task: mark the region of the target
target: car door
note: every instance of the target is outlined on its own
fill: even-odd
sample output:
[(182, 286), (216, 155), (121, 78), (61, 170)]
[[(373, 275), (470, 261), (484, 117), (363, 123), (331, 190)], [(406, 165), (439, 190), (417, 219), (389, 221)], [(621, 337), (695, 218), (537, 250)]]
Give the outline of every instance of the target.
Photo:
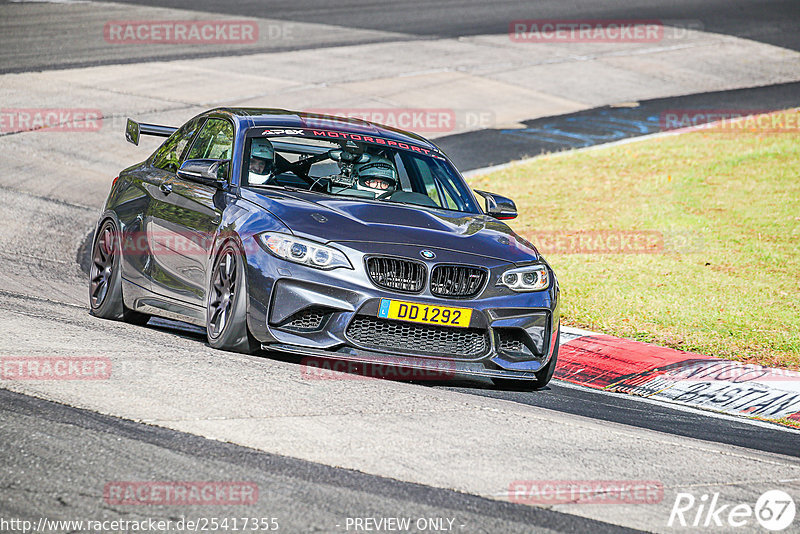
[(160, 264), (168, 254), (165, 255), (163, 233), (158, 222), (158, 218), (154, 214), (158, 209), (158, 205), (163, 201), (168, 183), (175, 178), (175, 174), (192, 141), (204, 122), (205, 117), (198, 117), (186, 123), (168, 138), (150, 158), (143, 186), (146, 192), (148, 199), (147, 207), (142, 214), (142, 231), (137, 240), (136, 247), (141, 261), (147, 261), (143, 271), (147, 277), (147, 289), (152, 291), (154, 286), (153, 279), (160, 271)]
[[(189, 305), (205, 306), (206, 274), (212, 247), (221, 220), (227, 193), (216, 187), (180, 177), (174, 174), (164, 183), (158, 203), (154, 203), (153, 223), (158, 229), (158, 239), (163, 252), (154, 266), (152, 279), (154, 292)], [(233, 152), (234, 126), (228, 119), (211, 117), (206, 120), (183, 159), (229, 159)]]

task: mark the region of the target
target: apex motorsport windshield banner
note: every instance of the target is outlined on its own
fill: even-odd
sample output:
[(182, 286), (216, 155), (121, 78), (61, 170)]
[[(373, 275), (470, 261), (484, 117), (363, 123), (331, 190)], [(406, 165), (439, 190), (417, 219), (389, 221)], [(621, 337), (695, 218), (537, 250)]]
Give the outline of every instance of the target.
[(345, 142), (349, 141), (360, 142), (365, 142), (390, 148), (400, 149), (436, 158), (443, 159), (442, 155), (438, 150), (434, 150), (413, 144), (372, 135), (315, 128), (251, 128), (247, 133), (247, 137), (303, 137), (327, 140), (333, 142)]

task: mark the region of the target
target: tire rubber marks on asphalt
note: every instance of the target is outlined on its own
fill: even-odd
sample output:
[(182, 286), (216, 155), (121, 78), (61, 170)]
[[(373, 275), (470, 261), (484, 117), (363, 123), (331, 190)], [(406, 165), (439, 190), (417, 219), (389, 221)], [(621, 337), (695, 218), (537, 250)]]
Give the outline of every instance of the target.
[(645, 114), (635, 110), (616, 110), (602, 109), (597, 111), (552, 119), (537, 120), (527, 128), (501, 130), (501, 134), (516, 136), (562, 147), (578, 148), (616, 141), (621, 139), (653, 133), (661, 130), (659, 116), (653, 113)]

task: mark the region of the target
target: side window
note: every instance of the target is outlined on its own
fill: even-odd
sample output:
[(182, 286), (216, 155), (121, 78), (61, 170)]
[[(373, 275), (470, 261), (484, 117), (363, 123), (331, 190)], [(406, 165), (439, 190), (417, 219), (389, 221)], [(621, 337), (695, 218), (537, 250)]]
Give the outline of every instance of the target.
[[(456, 187), (448, 173), (441, 163), (431, 158), (411, 157), (410, 169), (415, 176), (414, 182), (419, 182), (418, 186), (414, 187), (415, 191), (424, 193), (440, 207), (453, 210), (465, 210), (470, 204), (461, 195), (460, 188)], [(420, 185), (422, 190), (417, 191)]]
[(233, 126), (229, 121), (222, 119), (208, 119), (193, 144), (188, 155), (188, 159), (230, 159), (232, 154), (233, 148), (234, 133)]
[(191, 140), (197, 131), (203, 119), (195, 119), (185, 125), (170, 136), (153, 155), (153, 165), (164, 170), (171, 172), (176, 172), (181, 161), (181, 156), (187, 145)]
[(422, 161), (418, 158), (412, 158), (414, 166), (425, 188), (425, 193), (441, 207), (452, 209), (457, 209), (457, 205), (448, 192), (442, 185), (441, 180), (437, 179), (428, 163)]
[(424, 191), (416, 191), (418, 192), (422, 192), (431, 198), (437, 205), (442, 206), (442, 204), (434, 181), (428, 166), (421, 162), (416, 158), (410, 158), (413, 165), (413, 169), (416, 173), (424, 188)]

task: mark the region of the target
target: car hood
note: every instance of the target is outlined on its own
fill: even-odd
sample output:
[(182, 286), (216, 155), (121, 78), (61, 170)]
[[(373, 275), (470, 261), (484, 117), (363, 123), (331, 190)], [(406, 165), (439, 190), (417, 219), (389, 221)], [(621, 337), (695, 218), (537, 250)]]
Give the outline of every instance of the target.
[(399, 244), (450, 250), (517, 263), (535, 261), (540, 258), (534, 246), (516, 234), (503, 222), (482, 214), (467, 214), (443, 210), (435, 210), (406, 205), (331, 198), (311, 193), (278, 191), (260, 192), (249, 190), (245, 197), (266, 209), (283, 221), (294, 234), (322, 242)]

